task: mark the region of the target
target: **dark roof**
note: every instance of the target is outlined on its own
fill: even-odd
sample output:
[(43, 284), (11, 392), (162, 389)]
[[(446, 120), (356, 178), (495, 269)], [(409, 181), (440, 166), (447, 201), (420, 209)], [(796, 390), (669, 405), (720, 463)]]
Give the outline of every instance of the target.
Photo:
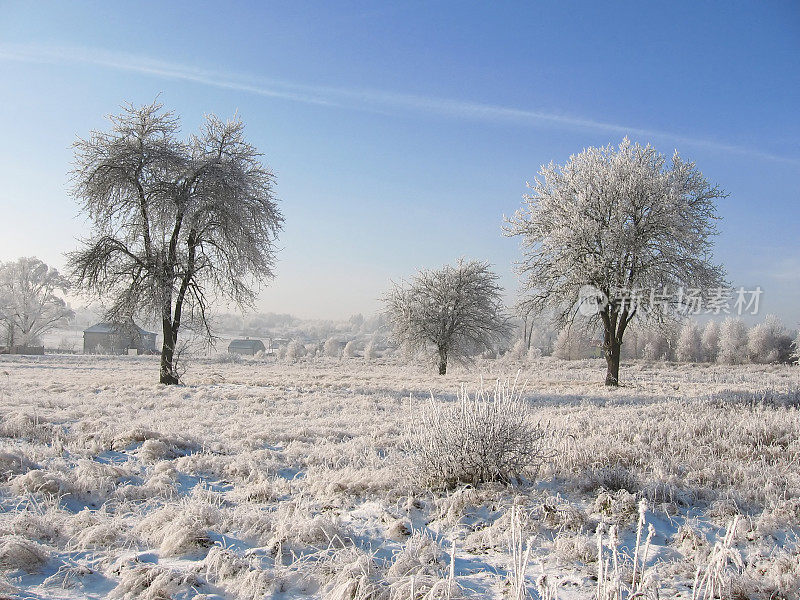
[[(102, 322), (94, 325), (84, 330), (84, 333), (119, 333), (129, 326), (127, 325), (118, 323)], [(155, 333), (149, 332), (134, 324), (133, 325), (140, 335), (156, 335)]]
[(228, 348), (238, 348), (242, 349), (246, 348), (251, 349), (256, 348), (260, 349), (264, 348), (263, 342), (259, 339), (246, 339), (236, 339), (231, 341)]

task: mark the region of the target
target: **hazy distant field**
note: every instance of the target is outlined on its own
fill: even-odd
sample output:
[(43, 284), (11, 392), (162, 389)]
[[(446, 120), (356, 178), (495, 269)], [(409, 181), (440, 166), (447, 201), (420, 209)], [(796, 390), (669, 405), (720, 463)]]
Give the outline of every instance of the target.
[[(490, 361), (439, 378), (421, 367), (348, 359), (279, 364), (273, 360), (205, 361), (190, 366), (185, 386), (158, 386), (156, 357), (5, 356), (0, 367), (0, 596), (40, 598), (234, 598), (297, 597), (336, 598), (509, 597), (513, 568), (512, 537), (532, 541), (525, 581), (530, 597), (591, 598), (597, 593), (598, 553), (595, 532), (600, 523), (618, 528), (617, 569), (609, 546), (604, 551), (615, 575), (630, 579), (640, 499), (647, 500), (646, 524), (655, 526), (646, 567), (648, 597), (689, 597), (697, 572), (718, 578), (726, 597), (799, 598), (800, 581), (800, 367), (625, 364), (622, 389), (603, 389), (604, 367), (600, 361), (565, 362), (546, 359), (527, 365)], [(401, 442), (430, 393), (440, 402), (453, 402), (459, 388), (514, 375), (520, 369), (529, 408), (545, 427), (550, 457), (535, 483), (512, 488), (496, 485), (432, 492), (415, 482)], [(736, 515), (738, 522), (727, 547), (715, 547)]]

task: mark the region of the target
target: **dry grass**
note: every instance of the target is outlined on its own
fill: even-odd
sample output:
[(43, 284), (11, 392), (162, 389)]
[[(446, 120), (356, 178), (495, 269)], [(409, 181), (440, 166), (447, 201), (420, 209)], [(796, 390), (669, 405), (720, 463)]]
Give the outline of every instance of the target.
[[(512, 412), (543, 425), (548, 451), (537, 482), (513, 486), (491, 483), (447, 491), (430, 490), (418, 476), (404, 447), (412, 418), (408, 406), (422, 406), (432, 393), (440, 410), (460, 410), (458, 389), (474, 390), (481, 380), (514, 377), (520, 365), (498, 359), (438, 378), (417, 367), (397, 364), (300, 360), (293, 365), (251, 359), (233, 363), (210, 360), (192, 365), (185, 387), (163, 387), (153, 383), (158, 368), (153, 358), (49, 356), (37, 359), (4, 356), (2, 368), (10, 374), (0, 384), (0, 591), (16, 588), (45, 597), (193, 597), (261, 598), (275, 593), (324, 598), (523, 597), (537, 589), (540, 597), (588, 598), (597, 593), (597, 574), (604, 574), (603, 593), (639, 586), (643, 592), (690, 596), (696, 573), (738, 597), (797, 598), (800, 580), (796, 537), (800, 520), (800, 419), (797, 406), (800, 370), (787, 367), (635, 364), (625, 369), (625, 387), (604, 390), (600, 363), (538, 360), (522, 366), (526, 392)], [(618, 562), (616, 571), (598, 562), (593, 535), (603, 525), (603, 560)], [(655, 527), (645, 563), (633, 555), (644, 547), (649, 524)], [(650, 507), (638, 542), (641, 499)], [(734, 518), (738, 522), (725, 542), (726, 527)]]

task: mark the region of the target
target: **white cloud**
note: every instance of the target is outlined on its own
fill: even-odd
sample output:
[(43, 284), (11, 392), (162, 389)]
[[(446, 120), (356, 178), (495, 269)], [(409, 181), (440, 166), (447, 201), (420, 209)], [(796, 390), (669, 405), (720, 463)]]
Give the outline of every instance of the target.
[(755, 148), (677, 134), (665, 131), (629, 126), (545, 111), (522, 109), (497, 105), (369, 89), (347, 88), (304, 84), (203, 69), (154, 59), (139, 55), (101, 50), (92, 48), (13, 45), (0, 45), (0, 59), (28, 63), (67, 64), (85, 64), (179, 81), (184, 81), (300, 103), (385, 113), (408, 111), (479, 121), (507, 121), (532, 126), (550, 126), (576, 130), (595, 131), (649, 138), (658, 138), (682, 144), (729, 153), (749, 156), (771, 161), (800, 164), (800, 159), (765, 152)]

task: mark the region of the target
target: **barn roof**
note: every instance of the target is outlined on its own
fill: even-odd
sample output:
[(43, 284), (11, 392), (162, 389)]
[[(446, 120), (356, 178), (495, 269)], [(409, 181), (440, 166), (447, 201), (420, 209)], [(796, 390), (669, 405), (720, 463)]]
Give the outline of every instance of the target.
[(235, 339), (231, 341), (229, 345), (229, 350), (230, 348), (251, 349), (256, 348), (260, 349), (265, 347), (263, 343), (260, 339), (252, 339), (248, 338), (246, 339)]
[[(124, 324), (107, 322), (100, 322), (84, 330), (84, 333), (108, 333), (106, 334), (118, 333), (128, 326)], [(155, 333), (149, 332), (143, 329), (134, 323), (133, 325), (140, 335), (156, 335)]]

